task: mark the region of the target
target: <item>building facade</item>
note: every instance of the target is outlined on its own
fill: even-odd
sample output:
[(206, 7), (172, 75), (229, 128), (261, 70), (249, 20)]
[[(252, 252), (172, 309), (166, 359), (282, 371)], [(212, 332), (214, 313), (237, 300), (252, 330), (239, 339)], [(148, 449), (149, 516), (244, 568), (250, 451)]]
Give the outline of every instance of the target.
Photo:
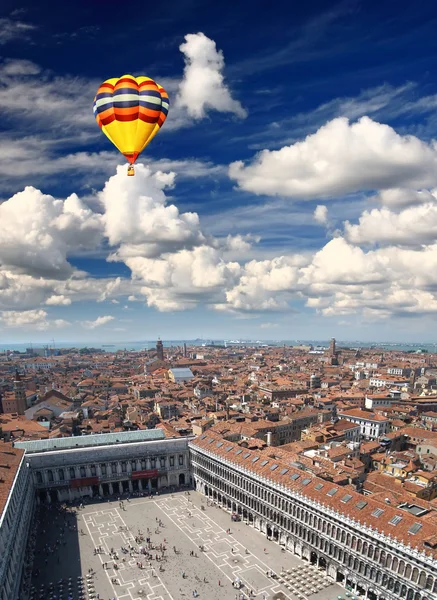
[[(240, 514), (245, 521), (291, 552), (325, 569), (329, 577), (351, 587), (357, 592), (372, 600), (393, 600), (403, 598), (410, 600), (431, 600), (437, 597), (437, 534), (435, 526), (426, 531), (422, 524), (411, 519), (409, 514), (392, 515), (393, 508), (385, 509), (372, 507), (372, 501), (354, 492), (346, 493), (330, 483), (272, 460), (262, 460), (256, 453), (241, 449), (238, 445), (224, 442), (210, 433), (189, 442), (194, 482), (196, 489), (229, 510)], [(396, 539), (395, 529), (402, 521), (402, 534), (407, 524), (409, 541)], [(380, 527), (372, 525), (375, 520), (381, 517), (388, 513)], [(333, 505), (332, 499), (338, 493), (337, 506)], [(394, 530), (391, 534), (386, 531), (386, 524)], [(256, 463), (264, 468), (255, 470)], [(421, 534), (421, 539), (414, 539)]]
[(0, 600), (14, 600), (18, 597), (20, 584), (23, 576), (25, 552), (35, 505), (35, 493), (31, 473), (25, 454), (22, 450), (13, 449), (10, 444), (0, 442), (0, 486), (8, 493), (4, 494), (2, 488), (0, 500), (1, 507), (0, 526)]
[[(75, 440), (84, 438), (69, 438), (16, 443), (26, 449), (26, 458), (30, 466), (38, 502), (70, 502), (82, 497), (102, 497), (116, 494), (157, 491), (163, 488), (176, 487), (190, 485), (190, 467), (187, 438), (165, 439), (162, 430), (146, 430), (139, 432), (130, 432), (92, 436), (85, 436), (85, 441), (89, 441), (90, 446), (74, 447)], [(70, 442), (70, 447), (58, 447), (61, 441)], [(146, 434), (142, 441), (133, 438)], [(95, 441), (102, 442), (97, 446), (90, 444)]]
[(409, 512), (409, 507), (387, 505), (355, 492), (350, 485), (345, 488), (317, 477), (264, 452), (248, 449), (224, 440), (216, 433), (208, 431), (197, 438), (165, 438), (161, 430), (140, 431), (15, 443), (15, 447), (5, 443), (5, 456), (0, 456), (0, 468), (6, 473), (0, 483), (8, 486), (9, 491), (1, 513), (0, 530), (0, 600), (16, 600), (23, 573), (25, 551), (35, 502), (73, 501), (79, 498), (146, 491), (190, 485), (230, 511), (240, 514), (243, 520), (294, 554), (325, 569), (329, 577), (348, 586), (371, 600), (435, 600), (437, 596), (437, 527), (432, 519), (426, 519), (427, 509), (420, 514)]

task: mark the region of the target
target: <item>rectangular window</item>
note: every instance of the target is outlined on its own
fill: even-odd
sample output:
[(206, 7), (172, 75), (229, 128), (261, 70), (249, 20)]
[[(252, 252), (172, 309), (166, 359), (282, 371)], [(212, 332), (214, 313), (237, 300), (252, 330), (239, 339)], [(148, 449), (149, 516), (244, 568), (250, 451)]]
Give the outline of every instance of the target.
[(101, 471), (102, 475), (106, 476), (107, 472), (107, 469), (106, 464), (101, 464)]
[(131, 471), (134, 472), (137, 470), (137, 464), (135, 460), (132, 460), (131, 463)]
[(153, 469), (157, 468), (156, 467), (156, 457), (152, 457), (150, 460), (152, 470)]
[(125, 473), (126, 473), (127, 469), (127, 465), (126, 462), (122, 462), (121, 464), (122, 468), (122, 472)]
[(414, 535), (414, 534), (418, 533), (418, 531), (422, 528), (422, 524), (417, 522), (409, 528), (409, 533)]
[(81, 477), (85, 477), (86, 475), (85, 467), (83, 466), (81, 466), (80, 469), (80, 475)]
[(165, 468), (165, 457), (160, 457), (160, 466), (161, 468)]
[(96, 476), (96, 467), (95, 465), (91, 465), (91, 476)]
[(170, 456), (169, 461), (170, 467), (174, 467), (175, 462), (174, 457), (175, 456)]
[(179, 464), (181, 467), (184, 463), (184, 457), (183, 455), (179, 455)]

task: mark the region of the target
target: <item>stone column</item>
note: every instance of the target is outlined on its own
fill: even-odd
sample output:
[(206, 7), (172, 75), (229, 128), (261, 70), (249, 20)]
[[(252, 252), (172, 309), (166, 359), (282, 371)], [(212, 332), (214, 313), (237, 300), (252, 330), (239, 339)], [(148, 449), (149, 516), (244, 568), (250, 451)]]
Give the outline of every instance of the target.
[(130, 481), (129, 479), (128, 484), (130, 493), (134, 492), (133, 491), (133, 487), (131, 479)]
[(138, 479), (138, 487), (139, 491), (143, 491), (143, 489), (142, 480), (140, 479)]
[(103, 493), (103, 489), (102, 484), (99, 484), (99, 494), (102, 498), (104, 494)]
[(111, 484), (110, 482), (108, 485), (109, 489), (110, 496), (111, 495), (113, 495), (114, 491), (112, 482)]
[(123, 494), (123, 486), (121, 481), (118, 482), (119, 492), (121, 494)]

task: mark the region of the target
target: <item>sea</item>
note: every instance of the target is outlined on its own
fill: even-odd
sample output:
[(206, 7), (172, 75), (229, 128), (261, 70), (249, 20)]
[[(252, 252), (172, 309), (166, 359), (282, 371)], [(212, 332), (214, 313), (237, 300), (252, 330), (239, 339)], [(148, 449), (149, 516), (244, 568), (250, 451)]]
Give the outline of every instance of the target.
[[(31, 347), (35, 349), (47, 348), (51, 350), (73, 348), (93, 348), (108, 352), (115, 352), (120, 350), (135, 351), (142, 351), (150, 349), (156, 346), (156, 340), (101, 342), (97, 341), (91, 342), (57, 341), (56, 344), (38, 343), (12, 343), (0, 342), (0, 352), (13, 351), (23, 353)], [(305, 345), (310, 345), (320, 348), (328, 348), (330, 340), (277, 340), (221, 339), (187, 339), (185, 340), (163, 340), (164, 347), (182, 347), (185, 342), (188, 347), (199, 347), (212, 345), (219, 346), (286, 346), (291, 347)], [(408, 352), (420, 352), (437, 353), (437, 344), (426, 342), (417, 342), (413, 343), (405, 342), (364, 342), (357, 340), (336, 340), (337, 347), (358, 348), (379, 348), (387, 350), (394, 350)]]

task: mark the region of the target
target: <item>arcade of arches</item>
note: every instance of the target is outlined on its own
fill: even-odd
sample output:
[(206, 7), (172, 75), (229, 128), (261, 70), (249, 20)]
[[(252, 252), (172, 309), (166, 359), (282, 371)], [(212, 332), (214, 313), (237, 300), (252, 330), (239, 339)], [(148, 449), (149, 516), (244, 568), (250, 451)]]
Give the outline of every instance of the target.
[(371, 600), (431, 600), (437, 597), (437, 564), (423, 561), (380, 539), (373, 538), (356, 528), (350, 527), (345, 521), (323, 512), (310, 501), (294, 497), (284, 488), (276, 487), (274, 483), (269, 484), (251, 475), (249, 470), (240, 471), (194, 446), (190, 445), (191, 464), (196, 489), (231, 512), (239, 514), (244, 522), (250, 525), (298, 556), (325, 569), (329, 577), (351, 588)]

